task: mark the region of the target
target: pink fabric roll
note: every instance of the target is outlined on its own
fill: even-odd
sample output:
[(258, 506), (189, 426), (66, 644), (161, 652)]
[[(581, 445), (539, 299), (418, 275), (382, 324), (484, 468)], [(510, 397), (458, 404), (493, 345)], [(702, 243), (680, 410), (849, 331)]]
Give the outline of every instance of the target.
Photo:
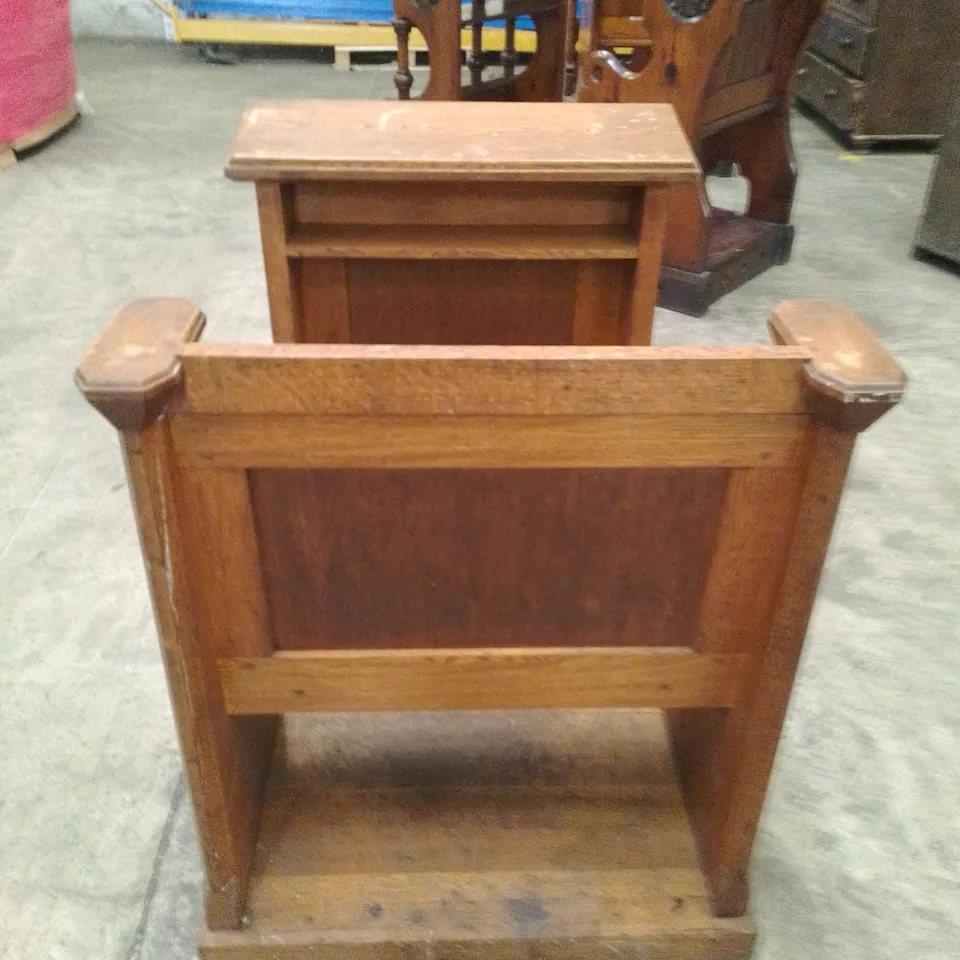
[(0, 0), (0, 144), (14, 141), (39, 127), (72, 102), (76, 91), (76, 68), (70, 26), (69, 0)]

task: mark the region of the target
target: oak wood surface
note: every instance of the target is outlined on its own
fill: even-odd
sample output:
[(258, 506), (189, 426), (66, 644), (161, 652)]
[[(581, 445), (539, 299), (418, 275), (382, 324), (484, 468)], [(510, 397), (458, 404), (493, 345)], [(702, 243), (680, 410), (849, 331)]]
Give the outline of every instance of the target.
[[(674, 893), (674, 866), (628, 859), (677, 830), (695, 845), (700, 864), (681, 879), (717, 915), (742, 915), (751, 847), (856, 435), (901, 399), (904, 375), (852, 313), (815, 301), (786, 302), (770, 316), (775, 347), (717, 348), (280, 345), (222, 347), (175, 343), (199, 334), (199, 310), (177, 300), (134, 303), (117, 313), (83, 360), (77, 383), (96, 407), (119, 425), (208, 879), (205, 955), (264, 959), (279, 956), (425, 957), (440, 941), (465, 955), (598, 957), (614, 943), (637, 956), (710, 958), (748, 946), (741, 927), (684, 913), (691, 893)], [(533, 781), (503, 793), (500, 765), (425, 759), (435, 740), (415, 740), (399, 761), (371, 759), (353, 772), (370, 786), (386, 770), (409, 779), (391, 809), (423, 811), (414, 834), (390, 813), (380, 836), (347, 831), (340, 847), (316, 848), (338, 806), (317, 789), (346, 780), (342, 767), (298, 773), (281, 757), (265, 814), (261, 804), (280, 711), (326, 708), (545, 706), (599, 703), (665, 706), (686, 814), (662, 830), (665, 807), (651, 820), (632, 820), (653, 794), (608, 771), (587, 792), (570, 791), (565, 756), (529, 746), (511, 754)], [(494, 796), (523, 823), (523, 808), (540, 821), (505, 854), (487, 846)], [(520, 922), (481, 873), (499, 870), (498, 890), (527, 886), (544, 913)], [(616, 823), (623, 855), (598, 866), (582, 848), (602, 854), (603, 823)], [(492, 791), (442, 787), (437, 776), (490, 773)], [(462, 843), (446, 831), (451, 801), (463, 815)], [(366, 907), (371, 889), (396, 891), (379, 905), (384, 925)], [(349, 809), (374, 811), (385, 809), (369, 790)], [(492, 749), (480, 720), (470, 745)], [(469, 906), (445, 913), (457, 889)], [(437, 714), (451, 744), (450, 714)], [(448, 871), (437, 859), (452, 842)], [(404, 844), (415, 834), (421, 857)], [(646, 839), (624, 843), (639, 828)]]
[(751, 921), (712, 919), (659, 719), (644, 711), (526, 711), (517, 713), (337, 715), (287, 718), (284, 762), (277, 765), (263, 820), (247, 931), (201, 935), (201, 957), (222, 960), (380, 959), (439, 956), (597, 960), (611, 955), (658, 960), (740, 960), (755, 937)]
[(594, 707), (731, 707), (740, 697), (740, 679), (747, 657), (698, 654), (683, 650), (596, 649), (559, 648), (538, 650), (505, 648), (496, 650), (307, 651), (279, 653), (271, 657), (230, 658), (219, 661), (227, 712), (234, 714), (274, 714), (300, 712), (347, 711), (554, 709)]
[(363, 101), (260, 101), (247, 108), (232, 147), (226, 170), (233, 179), (300, 180), (477, 180), (506, 178), (546, 182), (581, 181), (635, 183), (696, 181), (698, 167), (671, 109), (663, 104), (635, 105), (597, 104), (570, 109), (569, 105), (541, 103), (451, 103), (442, 101), (398, 104)]
[(685, 646), (691, 641), (695, 605), (709, 556), (726, 479), (724, 470), (600, 471), (281, 471), (253, 471), (253, 498), (260, 528), (276, 534), (262, 544), (263, 575), (272, 599), (273, 632), (282, 649), (446, 648), (520, 646)]

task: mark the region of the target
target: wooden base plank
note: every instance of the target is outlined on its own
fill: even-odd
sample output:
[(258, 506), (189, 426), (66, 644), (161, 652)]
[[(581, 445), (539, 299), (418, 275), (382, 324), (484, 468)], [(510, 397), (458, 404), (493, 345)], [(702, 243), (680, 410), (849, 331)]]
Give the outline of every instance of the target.
[(697, 273), (665, 264), (661, 271), (658, 306), (692, 316), (702, 316), (714, 302), (775, 265), (788, 262), (795, 230), (792, 225), (771, 223), (718, 210), (714, 214), (709, 230), (710, 238), (705, 271)]
[(202, 931), (199, 946), (203, 960), (404, 960), (433, 958), (531, 960), (597, 960), (611, 956), (681, 960), (732, 960), (746, 956), (755, 936), (749, 919), (713, 919), (669, 757), (661, 715), (657, 711), (595, 710), (308, 716), (289, 718), (267, 799), (248, 904), (248, 927), (238, 931)]

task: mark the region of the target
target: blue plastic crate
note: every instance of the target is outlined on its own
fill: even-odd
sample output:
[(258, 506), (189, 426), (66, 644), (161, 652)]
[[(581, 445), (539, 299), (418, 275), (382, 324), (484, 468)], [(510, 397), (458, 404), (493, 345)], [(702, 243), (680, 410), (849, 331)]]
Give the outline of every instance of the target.
[[(388, 23), (393, 19), (393, 9), (391, 0), (178, 0), (177, 6), (184, 16), (205, 16), (260, 19), (298, 19), (307, 20)], [(518, 18), (517, 29), (534, 29), (529, 17)], [(501, 26), (503, 22), (491, 23), (490, 26)]]

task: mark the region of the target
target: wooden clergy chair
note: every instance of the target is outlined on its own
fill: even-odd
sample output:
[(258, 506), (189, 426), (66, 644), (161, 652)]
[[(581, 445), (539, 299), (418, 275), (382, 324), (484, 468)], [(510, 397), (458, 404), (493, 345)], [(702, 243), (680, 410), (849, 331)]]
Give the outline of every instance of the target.
[(205, 865), (206, 899), (200, 956), (223, 959), (548, 956), (568, 960), (623, 956), (740, 957), (753, 939), (745, 914), (750, 850), (856, 435), (901, 399), (901, 369), (851, 313), (819, 301), (783, 302), (770, 317), (775, 345), (731, 348), (420, 346), (326, 344), (198, 345), (204, 317), (185, 300), (132, 302), (113, 318), (77, 368), (85, 397), (119, 430)]
[(795, 231), (790, 220), (797, 175), (790, 138), (789, 117), (796, 63), (826, 4), (826, 0), (586, 0), (582, 6), (580, 37), (581, 66), (577, 96), (580, 101), (635, 103), (663, 102), (672, 104), (705, 172), (730, 162), (736, 163), (751, 189), (744, 215), (711, 206), (703, 183), (675, 190), (669, 213), (659, 304), (692, 315), (704, 314), (711, 303), (773, 265), (788, 260)]
[[(496, 100), (559, 101), (563, 95), (565, 70), (572, 41), (574, 0), (476, 0), (461, 4), (445, 0), (394, 0), (394, 25), (398, 48), (398, 66), (395, 82), (400, 100), (409, 99), (413, 80), (409, 67), (409, 35), (412, 27), (421, 33), (427, 46), (430, 60), (429, 79), (421, 95), (422, 99), (445, 100), (479, 99)], [(500, 55), (503, 76), (485, 82), (482, 77), (485, 64), (483, 33), (485, 23), (505, 21), (503, 50)], [(526, 69), (517, 73), (516, 19), (525, 16), (532, 18), (536, 34), (536, 49)], [(471, 51), (467, 61), (471, 80), (466, 87), (461, 82), (461, 29), (470, 29)]]

